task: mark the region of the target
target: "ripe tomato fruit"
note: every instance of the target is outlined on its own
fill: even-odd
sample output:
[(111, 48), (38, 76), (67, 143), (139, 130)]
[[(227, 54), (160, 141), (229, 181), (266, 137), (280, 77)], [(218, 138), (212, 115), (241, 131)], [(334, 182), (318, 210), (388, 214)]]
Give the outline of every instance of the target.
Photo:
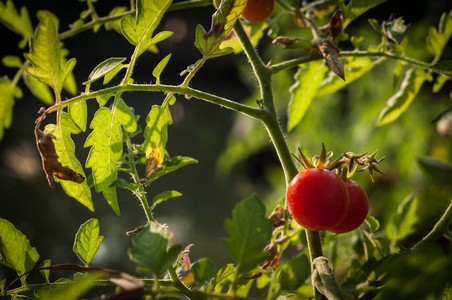
[(337, 174), (325, 169), (313, 168), (302, 171), (295, 176), (290, 183), (287, 190), (287, 205), (290, 213), (297, 223), (307, 229), (314, 231), (325, 231), (340, 223), (345, 216), (349, 205), (349, 199), (347, 187), (343, 180)]
[(269, 17), (273, 11), (274, 7), (274, 0), (248, 0), (245, 8), (242, 13), (242, 18), (249, 22), (255, 23), (263, 21)]
[(348, 210), (343, 220), (337, 225), (327, 230), (334, 233), (342, 233), (349, 232), (359, 227), (364, 221), (368, 213), (369, 207), (369, 202), (368, 197), (364, 189), (359, 184), (349, 179), (346, 183), (349, 195), (349, 205)]

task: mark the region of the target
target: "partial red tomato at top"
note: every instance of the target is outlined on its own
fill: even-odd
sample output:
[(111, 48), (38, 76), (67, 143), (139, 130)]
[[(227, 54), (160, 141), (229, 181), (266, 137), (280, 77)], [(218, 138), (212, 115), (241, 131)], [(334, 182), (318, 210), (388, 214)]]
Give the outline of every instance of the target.
[(249, 22), (256, 23), (261, 22), (265, 20), (270, 16), (273, 11), (274, 7), (274, 0), (248, 0), (245, 8), (242, 13), (242, 18)]
[(345, 216), (349, 205), (349, 197), (347, 187), (343, 180), (337, 174), (325, 169), (313, 168), (302, 171), (293, 178), (288, 187), (287, 192), (287, 204), (289, 211), (296, 222), (305, 228), (314, 231), (324, 231), (335, 226), (340, 223)]
[(348, 210), (343, 220), (337, 225), (327, 230), (334, 233), (343, 233), (352, 231), (359, 227), (364, 221), (368, 213), (369, 207), (369, 202), (368, 197), (364, 189), (356, 182), (351, 180), (347, 180), (346, 184), (349, 194), (349, 205)]

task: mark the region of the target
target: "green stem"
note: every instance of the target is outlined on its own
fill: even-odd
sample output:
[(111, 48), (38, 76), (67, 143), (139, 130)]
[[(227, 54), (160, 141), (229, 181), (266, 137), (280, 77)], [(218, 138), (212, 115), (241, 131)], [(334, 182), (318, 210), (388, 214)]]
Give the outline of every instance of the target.
[(120, 85), (85, 94), (80, 95), (67, 100), (63, 101), (58, 105), (54, 105), (48, 109), (49, 113), (67, 106), (71, 104), (86, 100), (95, 98), (102, 95), (111, 94), (119, 92), (138, 91), (159, 92), (180, 94), (192, 97), (212, 103), (244, 114), (257, 119), (263, 119), (265, 114), (264, 111), (247, 105), (235, 102), (225, 98), (220, 97), (188, 87), (175, 86), (169, 85), (136, 84), (127, 84), (125, 85)]
[[(389, 52), (379, 52), (357, 51), (342, 51), (339, 53), (339, 57), (381, 57), (401, 61), (417, 67), (428, 69), (430, 68), (430, 64), (422, 61), (399, 55), (394, 54)], [(306, 56), (290, 60), (277, 64), (271, 66), (270, 69), (273, 75), (281, 71), (292, 68), (305, 63), (317, 60), (323, 59), (323, 56)]]
[(434, 226), (432, 230), (420, 241), (414, 246), (413, 246), (412, 250), (415, 251), (420, 249), (434, 242), (443, 235), (447, 233), (449, 225), (452, 223), (452, 202), (451, 202), (442, 216)]

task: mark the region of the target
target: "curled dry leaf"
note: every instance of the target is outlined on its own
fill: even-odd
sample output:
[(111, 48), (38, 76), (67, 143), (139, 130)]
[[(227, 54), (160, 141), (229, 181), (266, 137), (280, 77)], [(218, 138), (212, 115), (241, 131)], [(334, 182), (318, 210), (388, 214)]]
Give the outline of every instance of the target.
[(339, 50), (333, 43), (328, 40), (323, 39), (318, 41), (312, 46), (319, 51), (325, 59), (329, 66), (332, 71), (341, 78), (345, 81), (345, 78), (344, 67), (342, 63), (339, 59), (338, 55), (340, 51)]
[(36, 120), (35, 133), (37, 147), (41, 157), (43, 169), (44, 169), (50, 187), (54, 188), (53, 187), (54, 180), (53, 175), (59, 179), (72, 181), (78, 183), (82, 183), (85, 179), (82, 175), (77, 173), (73, 170), (66, 166), (63, 166), (58, 160), (58, 156), (56, 152), (54, 142), (55, 136), (51, 133), (43, 131), (39, 129), (41, 123), (45, 118), (47, 113), (42, 107), (39, 113), (43, 114)]
[(151, 152), (147, 155), (146, 160), (145, 174), (145, 178), (149, 178), (155, 170), (161, 166), (163, 160), (160, 151), (156, 150), (151, 150)]
[(191, 269), (191, 262), (189, 257), (189, 253), (190, 249), (194, 244), (189, 244), (182, 252), (181, 258), (180, 260), (180, 264), (185, 268), (189, 270)]
[(285, 212), (284, 208), (280, 205), (277, 205), (276, 207), (269, 216), (268, 219), (272, 219), (273, 220), (273, 224), (275, 228), (282, 226), (286, 223), (285, 222), (284, 216)]

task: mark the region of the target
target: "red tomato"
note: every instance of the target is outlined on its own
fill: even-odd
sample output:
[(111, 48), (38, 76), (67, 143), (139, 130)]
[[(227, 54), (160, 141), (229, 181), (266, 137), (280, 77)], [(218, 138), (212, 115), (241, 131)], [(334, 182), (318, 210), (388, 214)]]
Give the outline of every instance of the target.
[(261, 22), (269, 17), (273, 11), (274, 7), (274, 0), (248, 0), (245, 8), (242, 13), (242, 16), (246, 21), (254, 23)]
[(369, 202), (368, 197), (364, 189), (357, 183), (349, 179), (346, 183), (349, 194), (349, 207), (347, 212), (343, 220), (337, 225), (327, 230), (334, 233), (342, 233), (349, 232), (359, 227), (364, 221), (368, 213), (369, 207)]
[(287, 203), (289, 211), (296, 222), (305, 228), (314, 231), (324, 231), (340, 223), (345, 216), (349, 203), (349, 198), (346, 184), (338, 175), (328, 170), (324, 169), (313, 168), (302, 171), (293, 178), (288, 187), (287, 192)]

